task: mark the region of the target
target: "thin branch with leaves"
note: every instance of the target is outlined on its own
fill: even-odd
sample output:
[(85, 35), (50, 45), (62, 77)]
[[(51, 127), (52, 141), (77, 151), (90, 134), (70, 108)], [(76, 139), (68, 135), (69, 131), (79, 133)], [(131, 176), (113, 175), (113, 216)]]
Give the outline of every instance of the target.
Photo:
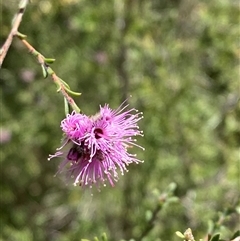
[(5, 42), (1, 48), (0, 51), (0, 69), (2, 66), (2, 64), (12, 43), (14, 36), (16, 36), (18, 32), (18, 29), (22, 20), (22, 18), (28, 3), (29, 3), (29, 0), (21, 0), (18, 7), (18, 11), (13, 19), (12, 23), (12, 27), (10, 32)]

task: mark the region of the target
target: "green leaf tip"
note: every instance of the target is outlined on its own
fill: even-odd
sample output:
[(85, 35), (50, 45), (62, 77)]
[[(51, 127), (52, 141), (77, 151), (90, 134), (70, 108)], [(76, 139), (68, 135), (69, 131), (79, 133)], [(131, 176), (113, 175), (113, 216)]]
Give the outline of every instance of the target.
[(68, 113), (69, 115), (69, 107), (67, 99), (64, 97), (64, 105), (65, 113), (66, 117)]
[(22, 39), (26, 39), (27, 37), (27, 35), (25, 35), (19, 32), (18, 33), (17, 31), (16, 36), (22, 40)]
[(48, 74), (51, 75), (55, 74), (55, 73), (52, 68), (51, 69), (48, 65), (47, 70)]
[(175, 234), (179, 237), (183, 239), (186, 237), (179, 231), (176, 231)]
[(68, 88), (66, 88), (66, 91), (71, 94), (76, 96), (80, 96), (81, 94), (82, 93), (76, 92), (75, 92), (71, 90)]
[(65, 81), (60, 78), (59, 79), (66, 88), (70, 89), (70, 87)]
[(58, 94), (61, 90), (61, 86), (59, 84), (58, 87), (56, 91)]
[(177, 186), (177, 184), (173, 182), (169, 184), (168, 188), (170, 192), (174, 192), (176, 190)]
[(74, 103), (72, 104), (71, 105), (72, 109), (75, 110), (76, 113), (80, 113), (81, 109)]
[(101, 237), (102, 239), (102, 241), (108, 241), (106, 233), (103, 233)]
[(44, 65), (42, 64), (41, 66), (44, 79), (45, 78), (47, 78), (48, 77), (48, 73)]
[(56, 59), (52, 58), (44, 58), (44, 61), (48, 64), (53, 64), (51, 63), (55, 62)]

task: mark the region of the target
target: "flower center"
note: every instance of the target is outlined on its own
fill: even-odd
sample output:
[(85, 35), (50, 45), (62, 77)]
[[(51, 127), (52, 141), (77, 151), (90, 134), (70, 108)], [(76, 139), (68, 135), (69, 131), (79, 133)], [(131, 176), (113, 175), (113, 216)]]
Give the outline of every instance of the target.
[(83, 154), (83, 149), (79, 146), (75, 146), (71, 148), (68, 153), (67, 158), (69, 160), (77, 162), (80, 157), (81, 159), (81, 157)]
[(95, 137), (97, 139), (101, 138), (103, 134), (103, 133), (102, 129), (98, 128), (97, 127), (94, 131)]

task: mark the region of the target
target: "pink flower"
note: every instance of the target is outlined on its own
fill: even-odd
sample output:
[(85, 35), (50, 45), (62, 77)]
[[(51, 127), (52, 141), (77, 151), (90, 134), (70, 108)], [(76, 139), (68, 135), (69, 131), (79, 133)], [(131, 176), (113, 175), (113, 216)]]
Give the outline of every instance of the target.
[[(136, 144), (135, 136), (143, 136), (143, 132), (139, 130), (138, 121), (143, 118), (141, 113), (134, 109), (126, 110), (127, 105), (123, 107), (121, 106), (116, 110), (111, 110), (107, 104), (103, 107), (100, 106), (100, 112), (94, 116), (88, 117), (82, 114), (78, 114), (74, 112), (66, 117), (61, 123), (61, 125), (65, 138), (63, 144), (54, 155), (50, 155), (49, 159), (56, 157), (65, 157), (59, 168), (60, 173), (67, 165), (69, 175), (74, 177), (74, 184), (84, 186), (92, 186), (92, 184), (99, 186), (107, 181), (113, 186), (118, 179), (119, 172), (123, 175), (129, 164), (143, 162), (135, 157), (137, 156), (128, 152), (129, 147), (136, 146), (142, 149), (142, 147)], [(66, 146), (67, 152), (62, 151)]]
[(62, 121), (60, 127), (61, 125), (62, 130), (68, 138), (73, 140), (76, 139), (84, 139), (84, 138), (87, 133), (91, 128), (92, 124), (91, 120), (85, 115), (77, 113), (74, 110), (71, 115), (69, 113), (66, 118)]

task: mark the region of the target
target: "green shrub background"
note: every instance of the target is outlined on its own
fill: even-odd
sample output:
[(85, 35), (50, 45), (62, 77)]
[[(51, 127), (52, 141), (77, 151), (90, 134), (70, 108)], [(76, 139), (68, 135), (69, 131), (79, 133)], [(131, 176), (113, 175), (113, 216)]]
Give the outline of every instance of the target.
[[(61, 0), (57, 1), (43, 0), (37, 1), (33, 0), (28, 6), (19, 30), (28, 36), (27, 40), (46, 57), (57, 58), (51, 68), (75, 90), (83, 94), (75, 100), (85, 114), (94, 115), (101, 105), (109, 103), (112, 108), (117, 108), (130, 94), (129, 105), (144, 113), (144, 119), (139, 123), (146, 136), (137, 140), (146, 150), (134, 149), (140, 159), (145, 160), (143, 164), (129, 166), (129, 172), (122, 176), (114, 188), (107, 186), (99, 192), (92, 190), (83, 190), (70, 184), (66, 185), (62, 175), (54, 176), (60, 162), (59, 158), (47, 162), (48, 154), (53, 154), (59, 145), (62, 134), (59, 125), (65, 114), (62, 96), (56, 92), (56, 88), (50, 78), (43, 79), (41, 68), (18, 39), (14, 40), (0, 71), (1, 99), (1, 151), (1, 170), (0, 217), (2, 240), (17, 241), (21, 240), (48, 241), (77, 241), (83, 238), (91, 239), (105, 232), (110, 240), (117, 240), (134, 238), (138, 240), (149, 221), (162, 193), (173, 181), (178, 185), (174, 193), (180, 200), (165, 206), (156, 216), (153, 227), (143, 241), (178, 240), (174, 232), (178, 230), (183, 231), (190, 226), (196, 237), (204, 237), (209, 227), (209, 220), (216, 221), (218, 212), (230, 207), (235, 208), (239, 197), (240, 150), (239, 63), (239, 2), (232, 0), (191, 0)], [(17, 10), (18, 1), (1, 1), (1, 45), (3, 44), (11, 28), (11, 20)], [(229, 237), (237, 228), (239, 217), (235, 212), (219, 228), (223, 238)]]

